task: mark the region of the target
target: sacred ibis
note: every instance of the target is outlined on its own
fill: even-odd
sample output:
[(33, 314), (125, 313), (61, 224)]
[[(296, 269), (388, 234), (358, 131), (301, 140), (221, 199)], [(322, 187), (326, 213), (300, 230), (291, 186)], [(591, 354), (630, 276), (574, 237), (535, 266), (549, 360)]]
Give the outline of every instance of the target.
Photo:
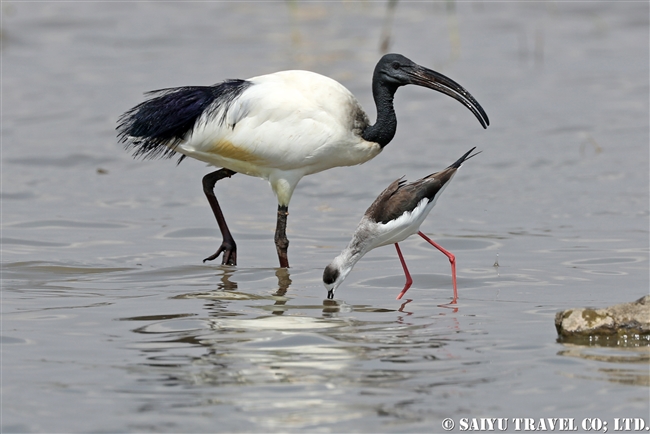
[(485, 111), (469, 92), (448, 77), (419, 65), (399, 54), (386, 54), (376, 65), (373, 76), (372, 89), (377, 111), (377, 121), (372, 124), (352, 93), (333, 79), (311, 72), (295, 70), (278, 72), (246, 79), (227, 80), (212, 86), (190, 86), (157, 90), (148, 93), (148, 99), (124, 113), (118, 120), (118, 138), (137, 158), (170, 157), (177, 153), (182, 154), (178, 162), (188, 156), (222, 168), (203, 177), (203, 188), (221, 231), (224, 240), (215, 253), (203, 261), (213, 260), (223, 253), (222, 264), (233, 265), (237, 263), (236, 244), (229, 230), (214, 192), (215, 182), (238, 172), (268, 180), (278, 200), (278, 209), (275, 242), (281, 267), (288, 267), (286, 226), (290, 199), (297, 184), (303, 176), (340, 166), (359, 165), (377, 156), (395, 135), (397, 122), (392, 99), (399, 86), (413, 84), (439, 91), (459, 101), (474, 113), (483, 127), (487, 128), (489, 121)]

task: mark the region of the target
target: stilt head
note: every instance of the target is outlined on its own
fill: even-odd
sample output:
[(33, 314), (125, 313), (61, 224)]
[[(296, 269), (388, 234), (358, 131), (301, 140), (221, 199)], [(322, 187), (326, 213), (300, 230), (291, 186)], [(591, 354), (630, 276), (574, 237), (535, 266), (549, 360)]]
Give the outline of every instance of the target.
[(345, 266), (340, 256), (332, 261), (324, 270), (323, 277), (323, 283), (328, 292), (326, 297), (333, 300), (335, 291), (343, 282), (352, 268), (352, 266)]
[(323, 280), (325, 287), (328, 291), (327, 296), (328, 299), (333, 299), (335, 290), (340, 284), (340, 273), (337, 267), (330, 263), (325, 269), (323, 275)]

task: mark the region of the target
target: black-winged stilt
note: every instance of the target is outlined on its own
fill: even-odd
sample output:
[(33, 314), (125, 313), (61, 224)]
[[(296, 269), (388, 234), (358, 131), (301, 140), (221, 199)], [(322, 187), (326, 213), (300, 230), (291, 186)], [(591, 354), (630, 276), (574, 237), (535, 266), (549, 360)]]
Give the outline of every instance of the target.
[(403, 257), (398, 243), (416, 233), (447, 256), (451, 264), (453, 291), (454, 295), (452, 305), (457, 302), (457, 291), (455, 261), (454, 255), (446, 250), (422, 233), (419, 229), (442, 193), (464, 161), (476, 155), (480, 152), (470, 155), (475, 148), (473, 148), (444, 170), (430, 175), (409, 184), (401, 178), (393, 182), (381, 193), (364, 214), (348, 246), (324, 270), (323, 281), (328, 292), (327, 298), (332, 300), (335, 291), (345, 279), (356, 263), (367, 253), (375, 248), (394, 243), (406, 277), (406, 284), (396, 299), (401, 299), (412, 284), (412, 280)]
[(222, 264), (236, 265), (236, 244), (229, 230), (214, 192), (215, 182), (238, 172), (268, 180), (279, 201), (275, 241), (281, 267), (288, 267), (286, 227), (289, 203), (296, 185), (303, 176), (340, 166), (358, 165), (376, 157), (395, 135), (397, 122), (392, 99), (399, 86), (413, 84), (439, 91), (459, 101), (475, 114), (484, 129), (489, 125), (488, 117), (474, 97), (459, 84), (443, 75), (419, 65), (399, 54), (388, 54), (381, 58), (374, 70), (372, 88), (377, 110), (377, 122), (372, 125), (354, 96), (344, 86), (329, 78), (309, 71), (284, 71), (243, 80), (228, 80), (212, 86), (192, 86), (158, 90), (149, 93), (149, 99), (126, 112), (118, 119), (118, 139), (134, 150), (134, 156), (149, 157), (170, 157), (176, 153), (182, 154), (179, 161), (188, 156), (222, 168), (205, 176), (203, 180), (203, 188), (223, 236), (223, 241), (215, 253), (203, 261), (213, 260), (223, 253)]

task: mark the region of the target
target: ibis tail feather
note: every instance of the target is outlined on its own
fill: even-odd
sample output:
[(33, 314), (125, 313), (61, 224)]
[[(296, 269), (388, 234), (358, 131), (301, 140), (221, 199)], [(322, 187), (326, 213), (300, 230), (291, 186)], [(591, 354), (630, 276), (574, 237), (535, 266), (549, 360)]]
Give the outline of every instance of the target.
[(187, 139), (192, 132), (200, 118), (208, 111), (213, 114), (221, 113), (220, 124), (225, 121), (227, 110), (231, 103), (246, 89), (253, 84), (245, 80), (227, 80), (212, 86), (191, 86), (156, 90), (147, 93), (149, 99), (127, 111), (119, 119), (117, 128), (119, 141), (124, 143), (126, 149), (133, 149), (134, 157), (152, 158), (161, 157), (172, 157), (178, 144)]

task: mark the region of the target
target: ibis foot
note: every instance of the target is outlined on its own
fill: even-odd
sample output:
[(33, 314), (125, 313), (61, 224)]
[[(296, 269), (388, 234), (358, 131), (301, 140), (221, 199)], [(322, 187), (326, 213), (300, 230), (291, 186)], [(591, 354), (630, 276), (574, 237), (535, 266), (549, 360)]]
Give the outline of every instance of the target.
[(223, 237), (223, 242), (216, 252), (212, 255), (204, 259), (203, 262), (214, 260), (223, 252), (222, 265), (237, 265), (236, 244), (227, 225), (214, 191), (215, 183), (224, 178), (232, 176), (238, 172), (223, 168), (205, 175), (202, 181), (203, 185), (203, 190), (210, 205), (218, 225)]
[(211, 261), (215, 259), (223, 252), (222, 265), (230, 265), (235, 266), (237, 262), (237, 252), (236, 245), (233, 240), (228, 242), (224, 241), (216, 252), (212, 255), (204, 259), (203, 262)]

